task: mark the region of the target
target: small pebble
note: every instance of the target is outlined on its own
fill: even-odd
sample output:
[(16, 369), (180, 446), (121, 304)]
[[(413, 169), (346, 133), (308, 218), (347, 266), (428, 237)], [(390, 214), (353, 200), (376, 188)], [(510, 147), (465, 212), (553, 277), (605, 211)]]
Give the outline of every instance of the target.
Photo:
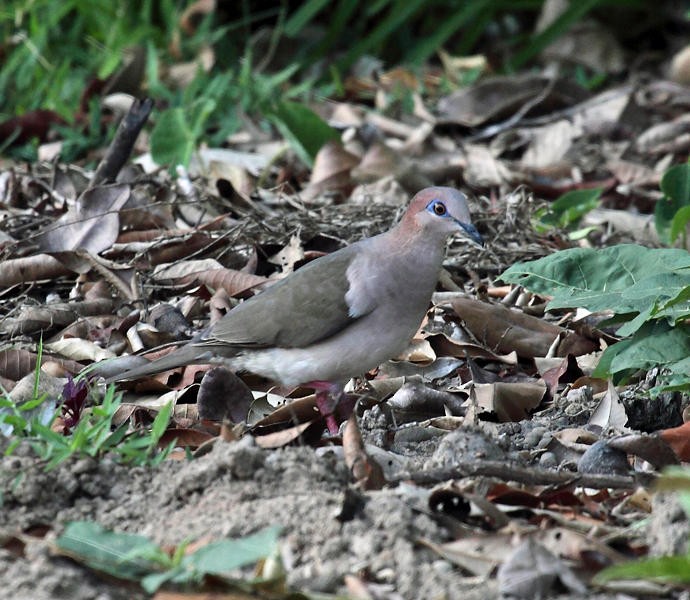
[(587, 449), (578, 462), (578, 471), (581, 473), (611, 475), (627, 475), (631, 469), (625, 452), (610, 447), (606, 440), (599, 440)]
[(557, 466), (558, 462), (554, 453), (550, 452), (546, 452), (541, 455), (539, 462), (540, 466), (547, 468), (552, 468)]

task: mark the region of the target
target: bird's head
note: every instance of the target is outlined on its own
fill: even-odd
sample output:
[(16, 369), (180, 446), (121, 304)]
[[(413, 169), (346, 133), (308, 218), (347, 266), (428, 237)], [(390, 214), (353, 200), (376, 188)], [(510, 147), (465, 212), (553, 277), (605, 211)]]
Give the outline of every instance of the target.
[(430, 187), (422, 190), (415, 195), (402, 221), (402, 226), (415, 231), (422, 231), (426, 234), (433, 234), (437, 236), (446, 237), (453, 234), (458, 234), (473, 243), (482, 246), (484, 241), (472, 223), (465, 194), (453, 188), (447, 187)]

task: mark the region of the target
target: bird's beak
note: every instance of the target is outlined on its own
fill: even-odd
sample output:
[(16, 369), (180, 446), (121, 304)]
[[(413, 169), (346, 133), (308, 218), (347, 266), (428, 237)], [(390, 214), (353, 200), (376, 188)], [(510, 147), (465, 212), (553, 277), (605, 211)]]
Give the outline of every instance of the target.
[(465, 235), (464, 237), (468, 238), (473, 243), (480, 247), (484, 247), (484, 242), (482, 237), (477, 230), (472, 224), (465, 223), (458, 221), (458, 223), (462, 229)]

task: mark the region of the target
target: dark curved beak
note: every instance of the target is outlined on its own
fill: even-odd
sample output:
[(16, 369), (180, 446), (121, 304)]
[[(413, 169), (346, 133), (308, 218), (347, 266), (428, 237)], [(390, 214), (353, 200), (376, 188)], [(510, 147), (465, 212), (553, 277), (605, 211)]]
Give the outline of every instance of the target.
[(464, 231), (468, 239), (473, 242), (480, 247), (484, 247), (484, 242), (482, 237), (474, 226), (471, 224), (460, 222), (458, 223)]

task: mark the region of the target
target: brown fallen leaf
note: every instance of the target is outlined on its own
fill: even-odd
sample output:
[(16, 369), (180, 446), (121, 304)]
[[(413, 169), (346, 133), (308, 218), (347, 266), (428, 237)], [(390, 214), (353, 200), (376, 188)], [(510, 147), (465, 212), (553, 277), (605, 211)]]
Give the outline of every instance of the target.
[(558, 326), (516, 310), (512, 310), (502, 306), (486, 303), (471, 299), (455, 298), (449, 303), (478, 341), (482, 342), (492, 351), (505, 354), (514, 350), (521, 358), (532, 358), (546, 355), (557, 337), (563, 336), (558, 346), (557, 356), (565, 356), (570, 353), (576, 356), (590, 353), (598, 348), (594, 342)]
[(309, 184), (301, 194), (304, 199), (312, 200), (325, 192), (341, 197), (341, 201), (348, 197), (355, 185), (351, 175), (352, 169), (359, 164), (360, 158), (344, 149), (340, 142), (331, 140), (321, 147), (316, 156)]
[(356, 416), (353, 412), (346, 423), (342, 442), (345, 461), (357, 486), (366, 490), (377, 490), (382, 488), (386, 483), (382, 468), (373, 458), (368, 455), (365, 449), (363, 440), (359, 429)]
[(232, 371), (226, 367), (219, 366), (211, 369), (205, 373), (200, 385), (197, 397), (198, 414), (200, 418), (215, 421), (222, 421), (227, 418), (233, 422), (238, 423), (246, 420), (248, 411), (253, 401), (253, 395), (248, 386)]
[(54, 257), (44, 253), (34, 255), (18, 258), (3, 260), (0, 272), (0, 287), (7, 288), (19, 284), (27, 284), (33, 282), (44, 280), (56, 280), (60, 277), (69, 275), (73, 272)]
[(561, 361), (559, 365), (542, 373), (542, 378), (546, 383), (549, 389), (551, 397), (554, 397), (560, 383), (571, 383), (583, 374), (572, 354), (568, 354), (568, 356)]
[(129, 198), (131, 190), (129, 185), (118, 184), (99, 186), (88, 189), (79, 197), (75, 206), (59, 219), (46, 228), (35, 239), (44, 252), (63, 252), (81, 249), (97, 254), (111, 247), (117, 238), (120, 224), (118, 212), (125, 204)]
[(255, 441), (258, 446), (265, 449), (273, 449), (282, 447), (297, 441), (307, 444), (314, 443), (315, 439), (313, 432), (318, 428), (318, 433), (317, 437), (320, 437), (323, 427), (323, 420), (320, 418), (312, 421), (305, 422), (298, 425), (263, 435), (255, 435)]
[(478, 405), (488, 411), (496, 414), (500, 422), (515, 422), (520, 421), (528, 417), (533, 409), (539, 406), (546, 392), (546, 385), (542, 383), (513, 383), (495, 382), (497, 383), (481, 384), (475, 385), (475, 391)]
[(587, 98), (589, 94), (584, 88), (565, 79), (560, 79), (554, 84), (551, 78), (540, 75), (527, 74), (527, 75), (506, 76), (486, 78), (472, 86), (458, 90), (440, 100), (438, 106), (441, 122), (458, 124), (469, 127), (475, 127), (490, 121), (510, 117), (524, 105), (544, 92), (549, 84), (552, 88), (537, 108), (544, 112), (562, 106), (571, 106)]

